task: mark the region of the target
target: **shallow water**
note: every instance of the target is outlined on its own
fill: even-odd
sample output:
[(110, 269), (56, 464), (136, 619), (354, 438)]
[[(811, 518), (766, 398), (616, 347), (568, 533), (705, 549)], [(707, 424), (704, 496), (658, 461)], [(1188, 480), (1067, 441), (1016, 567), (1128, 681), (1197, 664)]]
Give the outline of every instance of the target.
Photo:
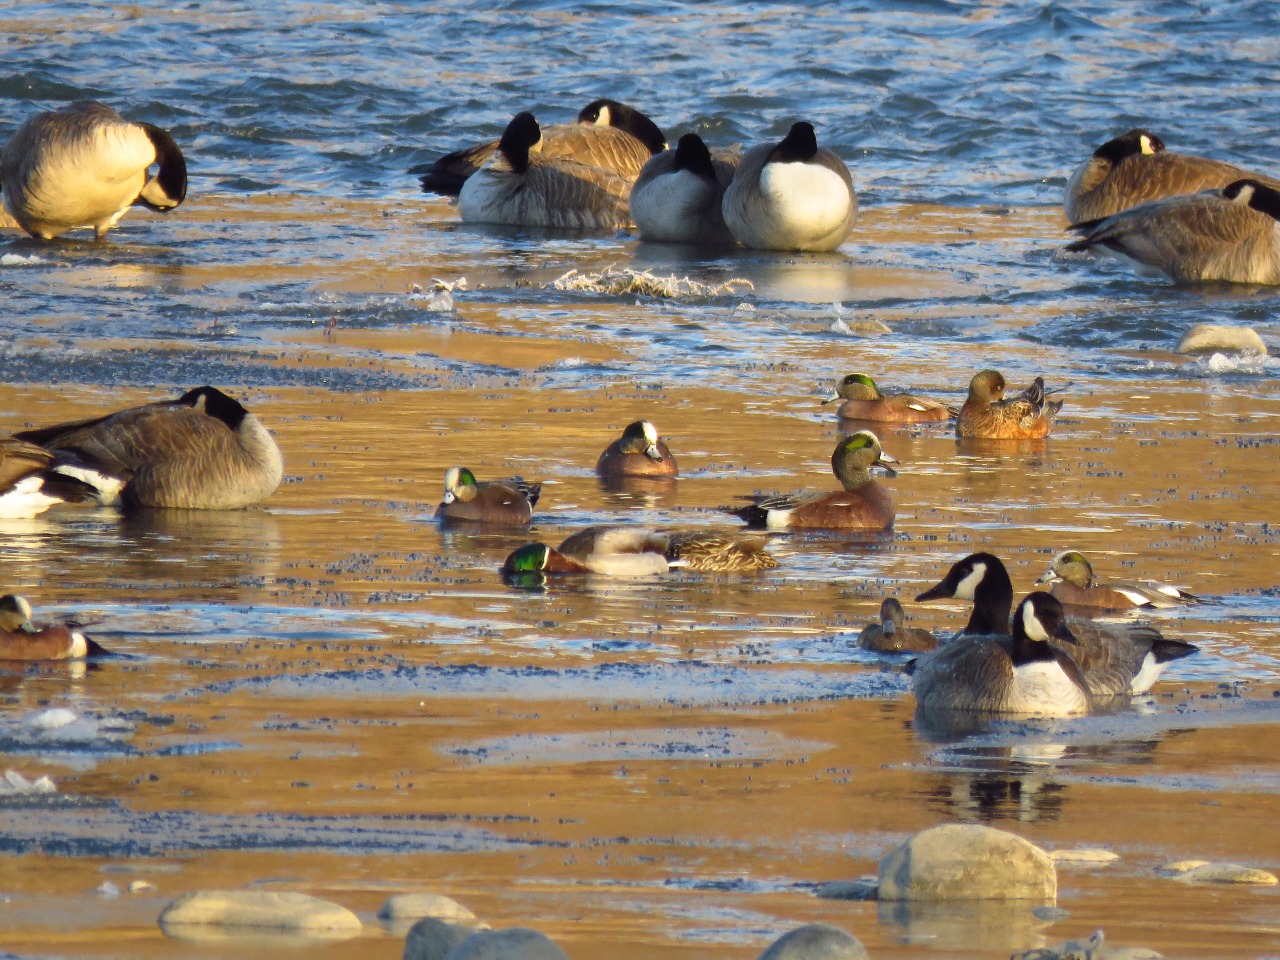
[[(1189, 856), (1279, 867), (1280, 749), (1276, 360), (1223, 367), (1172, 353), (1181, 332), (1197, 321), (1248, 323), (1276, 344), (1275, 293), (1251, 288), (1177, 289), (1112, 265), (1062, 257), (1060, 194), (1070, 169), (1100, 141), (1141, 122), (1178, 147), (1274, 172), (1273, 5), (1156, 3), (1135, 14), (1101, 4), (900, 2), (826, 11), (779, 5), (450, 6), (431, 13), (390, 5), (19, 5), (0, 11), (9, 56), (0, 71), (0, 131), (61, 100), (94, 95), (173, 130), (192, 167), (189, 201), (169, 217), (134, 210), (104, 244), (0, 236), (4, 330), (0, 431), (85, 416), (212, 382), (241, 397), (276, 431), (288, 480), (261, 511), (121, 519), (109, 510), (65, 510), (0, 530), (4, 583), (44, 608), (95, 622), (94, 637), (128, 659), (3, 674), (3, 768), (56, 779), (55, 798), (0, 798), (0, 947), (22, 954), (107, 957), (278, 956), (287, 943), (169, 941), (153, 924), (167, 900), (190, 889), (258, 883), (311, 891), (360, 910), (367, 926), (359, 941), (306, 946), (313, 957), (399, 957), (403, 934), (372, 919), (388, 891), (426, 887), (453, 895), (494, 925), (542, 928), (579, 960), (706, 955), (747, 958), (794, 924), (823, 919), (857, 934), (876, 957), (992, 957), (1106, 928), (1109, 942), (1147, 945), (1173, 957), (1256, 957), (1280, 952), (1280, 909), (1274, 889), (1205, 890), (1155, 876), (1155, 866)], [(694, 128), (715, 145), (776, 136), (801, 115), (851, 164), (863, 211), (853, 237), (835, 255), (694, 254), (618, 236), (530, 236), (461, 226), (449, 203), (420, 195), (408, 168), (498, 131), (516, 108), (558, 121), (605, 93), (648, 109), (672, 137)], [(886, 449), (903, 461), (892, 537), (777, 537), (778, 570), (760, 576), (556, 583), (543, 592), (507, 588), (495, 571), (524, 533), (442, 530), (430, 519), (445, 468), (465, 462), (483, 478), (519, 473), (546, 481), (534, 536), (551, 540), (607, 518), (710, 528), (739, 494), (830, 485), (829, 454), (841, 428), (818, 394), (852, 369), (957, 403), (973, 370), (994, 364), (1019, 385), (1041, 372), (1068, 402), (1052, 440), (1012, 451), (960, 447), (942, 426), (879, 430)], [(1021, 591), (1068, 545), (1093, 555), (1100, 574), (1178, 582), (1215, 602), (1161, 616), (1161, 628), (1201, 647), (1169, 670), (1149, 703), (1068, 724), (1004, 723), (960, 739), (915, 723), (906, 680), (850, 643), (887, 591), (909, 600), (974, 548), (1002, 554)], [(1025, 908), (919, 914), (815, 897), (816, 884), (873, 873), (879, 857), (910, 832), (954, 818), (1005, 827), (1049, 848), (1104, 844), (1122, 855), (1112, 868), (1060, 868), (1062, 921), (1038, 920)], [(657, 420), (683, 467), (676, 488), (611, 493), (590, 472), (600, 448), (639, 415)], [(749, 288), (679, 302), (554, 291), (551, 281), (615, 265)], [(916, 622), (947, 630), (964, 619), (959, 605), (908, 606)], [(28, 722), (47, 707), (75, 710), (82, 722), (53, 735)], [(94, 889), (141, 878), (156, 892), (108, 897)]]

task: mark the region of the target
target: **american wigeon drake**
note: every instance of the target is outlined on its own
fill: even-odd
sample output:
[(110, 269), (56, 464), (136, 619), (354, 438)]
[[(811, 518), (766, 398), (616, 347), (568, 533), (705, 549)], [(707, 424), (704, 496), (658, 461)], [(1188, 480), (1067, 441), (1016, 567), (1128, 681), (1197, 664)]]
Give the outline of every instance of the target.
[(1163, 141), (1147, 129), (1134, 129), (1099, 146), (1090, 157), (1076, 169), (1065, 188), (1064, 209), (1068, 220), (1073, 224), (1106, 218), (1138, 205), (1162, 198), (1220, 189), (1237, 180), (1253, 178), (1279, 189), (1280, 181), (1253, 174), (1233, 164), (1167, 150)]
[(32, 610), (28, 601), (20, 595), (8, 594), (0, 597), (0, 661), (35, 661), (76, 659), (103, 655), (107, 652), (98, 644), (84, 634), (77, 624), (61, 623), (36, 625), (32, 621)]
[[(1148, 624), (1106, 625), (1082, 618), (1068, 618), (1067, 624), (1076, 642), (1066, 650), (1081, 668), (1094, 699), (1144, 693), (1150, 688), (1168, 663), (1196, 652), (1196, 647), (1183, 641), (1168, 639)], [(956, 562), (941, 582), (918, 596), (918, 602), (941, 598), (954, 598), (972, 601), (974, 610), (962, 634), (1007, 634), (1013, 598), (1012, 583), (1003, 562), (990, 553), (976, 553)]]
[(0, 439), (0, 519), (32, 518), (57, 503), (79, 503), (95, 499), (95, 489), (85, 482), (58, 472), (55, 468), (59, 461), (51, 453), (36, 445), (12, 438)]
[(711, 572), (748, 572), (774, 568), (777, 563), (758, 538), (748, 538), (692, 531), (666, 532), (643, 527), (598, 525), (585, 528), (571, 535), (555, 548), (539, 543), (527, 544), (512, 552), (504, 563), (503, 574), (510, 575), (591, 573), (613, 576), (643, 576), (667, 572), (674, 567)]
[(830, 150), (819, 148), (812, 124), (796, 121), (783, 141), (755, 146), (745, 153), (723, 199), (723, 217), (733, 235), (747, 247), (770, 250), (803, 251), (832, 251), (850, 235), (857, 213), (857, 201), (850, 173), (843, 161)]
[(1202, 602), (1201, 598), (1173, 586), (1152, 581), (1129, 582), (1113, 581), (1103, 584), (1095, 583), (1093, 569), (1089, 560), (1080, 551), (1068, 550), (1055, 556), (1048, 571), (1037, 580), (1036, 584), (1050, 584), (1049, 591), (1063, 603), (1069, 606), (1091, 607), (1105, 610), (1150, 609), (1172, 608)]
[[(591, 102), (581, 109), (575, 123), (550, 125), (542, 129), (542, 153), (548, 159), (569, 161), (610, 170), (629, 182), (634, 181), (647, 161), (666, 149), (666, 139), (660, 128), (642, 112), (612, 99), (602, 98)], [(422, 189), (426, 192), (457, 197), (466, 180), (489, 162), (499, 146), (499, 141), (489, 141), (452, 152), (434, 161), (421, 178)]]
[(679, 474), (678, 465), (653, 424), (646, 420), (632, 422), (625, 428), (620, 438), (614, 441), (603, 451), (596, 464), (596, 474), (604, 478), (634, 477), (649, 478), (676, 478)]
[(732, 245), (736, 240), (725, 223), (722, 208), (724, 191), (733, 178), (739, 158), (731, 154), (721, 154), (714, 157), (698, 135), (690, 133), (681, 137), (675, 149), (656, 154), (645, 164), (632, 188), (630, 199), (631, 216), (644, 241), (704, 245)]
[[(5, 209), (23, 231), (46, 240), (79, 228), (92, 228), (100, 240), (134, 204), (166, 213), (182, 203), (188, 190), (185, 157), (169, 133), (153, 124), (127, 121), (108, 105), (93, 101), (77, 101), (54, 111), (38, 113), (21, 124), (0, 151), (0, 195)], [(154, 177), (147, 173), (152, 166), (158, 166)]]
[(1055, 417), (1063, 405), (1063, 401), (1051, 401), (1046, 398), (1043, 378), (1039, 377), (1020, 395), (1006, 398), (1006, 380), (998, 371), (988, 369), (978, 372), (971, 380), (967, 398), (957, 417), (956, 433), (959, 438), (986, 439), (1037, 439), (1047, 437), (1051, 431)]
[(1062, 605), (1047, 592), (1035, 592), (1021, 602), (1013, 618), (1012, 629), (1008, 633), (960, 636), (916, 660), (911, 687), (919, 710), (926, 713), (960, 712), (1059, 717), (1087, 714), (1093, 706), (1093, 697), (1079, 665), (1068, 652), (1075, 640), (1065, 622)]
[(839, 418), (890, 423), (911, 423), (945, 421), (956, 415), (955, 411), (940, 402), (905, 392), (883, 394), (870, 376), (858, 373), (845, 376), (839, 381), (833, 394), (823, 400), (824, 404), (840, 400), (844, 401), (837, 411)]
[(1255, 179), (1236, 180), (1220, 190), (1167, 198), (1143, 204), (1102, 220), (1085, 221), (1070, 228), (1084, 235), (1065, 249), (1076, 252), (1098, 247), (1143, 270), (1157, 270), (1177, 284), (1213, 281), (1268, 285), (1280, 285), (1280, 191)]
[(877, 437), (869, 431), (860, 431), (838, 441), (831, 457), (832, 470), (843, 487), (842, 491), (805, 493), (789, 495), (753, 495), (744, 498), (752, 501), (750, 506), (729, 509), (753, 527), (771, 530), (816, 529), (882, 531), (892, 527), (895, 517), (894, 501), (891, 493), (870, 476), (872, 467), (883, 467), (892, 477), (894, 458), (884, 453)]
[(890, 597), (883, 600), (879, 613), (879, 622), (870, 623), (860, 632), (858, 643), (859, 647), (877, 652), (894, 653), (907, 652), (922, 653), (934, 650), (939, 644), (930, 630), (905, 625), (905, 612), (900, 602), (895, 598)]
[(533, 115), (524, 111), (511, 119), (491, 159), (464, 182), (458, 196), (458, 208), (463, 222), (575, 230), (616, 230), (630, 225), (629, 200), (631, 181), (608, 169), (571, 160), (547, 157), (542, 151), (542, 131)]
[(509, 526), (528, 526), (532, 521), (532, 514), (540, 495), (541, 484), (528, 482), (519, 476), (497, 481), (478, 482), (469, 468), (456, 466), (448, 469), (445, 474), (443, 499), (436, 511), (436, 518), (448, 521), (460, 521)]
[(56, 468), (94, 486), (102, 503), (119, 503), (127, 508), (233, 509), (261, 502), (277, 488), (284, 474), (281, 453), (272, 435), (244, 406), (216, 388), (205, 386), (191, 390), (173, 401), (163, 401), (123, 410), (106, 416), (20, 432), (15, 437), (45, 448), (55, 455), (84, 455), (96, 469), (61, 466)]

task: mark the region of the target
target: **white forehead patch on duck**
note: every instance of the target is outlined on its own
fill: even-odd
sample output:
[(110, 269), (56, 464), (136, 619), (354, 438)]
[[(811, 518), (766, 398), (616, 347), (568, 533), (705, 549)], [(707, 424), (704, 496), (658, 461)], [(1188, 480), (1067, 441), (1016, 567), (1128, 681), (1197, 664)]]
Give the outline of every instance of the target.
[(646, 441), (649, 445), (656, 445), (659, 439), (657, 430), (651, 422), (644, 421), (642, 427), (643, 434)]
[(987, 570), (987, 566), (983, 561), (973, 564), (971, 571), (965, 577), (960, 580), (955, 589), (954, 595), (957, 599), (970, 600), (974, 599), (976, 587), (984, 580)]

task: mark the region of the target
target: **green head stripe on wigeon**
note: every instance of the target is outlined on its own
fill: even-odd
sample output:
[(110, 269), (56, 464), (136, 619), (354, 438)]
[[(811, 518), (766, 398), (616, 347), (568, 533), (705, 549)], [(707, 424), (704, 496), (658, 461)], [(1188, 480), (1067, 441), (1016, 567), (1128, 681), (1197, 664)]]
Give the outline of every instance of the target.
[(870, 388), (874, 390), (878, 390), (877, 386), (872, 378), (864, 374), (850, 374), (843, 379), (842, 383), (851, 385), (856, 383)]
[(469, 468), (463, 467), (459, 467), (455, 480), (457, 486), (474, 486), (477, 482), (473, 473)]
[(1064, 552), (1058, 559), (1061, 563), (1070, 563), (1089, 564), (1084, 555), (1075, 551)]

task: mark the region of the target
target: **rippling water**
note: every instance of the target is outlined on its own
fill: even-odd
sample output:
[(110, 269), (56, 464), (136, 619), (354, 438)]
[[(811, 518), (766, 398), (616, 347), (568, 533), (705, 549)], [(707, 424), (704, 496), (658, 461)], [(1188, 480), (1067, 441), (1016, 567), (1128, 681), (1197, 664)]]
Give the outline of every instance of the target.
[[(189, 159), (189, 200), (169, 217), (134, 210), (104, 243), (0, 236), (1, 430), (80, 417), (211, 381), (246, 399), (280, 437), (289, 477), (264, 511), (120, 521), (111, 511), (70, 510), (0, 530), (0, 570), (42, 606), (99, 621), (95, 636), (133, 658), (89, 670), (46, 670), (1, 676), (0, 752), (7, 767), (60, 781), (56, 799), (0, 799), (4, 946), (35, 954), (187, 956), (152, 928), (160, 905), (189, 888), (280, 881), (356, 906), (370, 923), (360, 946), (318, 945), (313, 955), (399, 957), (400, 935), (372, 923), (382, 891), (429, 886), (457, 896), (494, 924), (547, 928), (580, 960), (719, 954), (749, 957), (789, 925), (819, 919), (851, 929), (879, 956), (993, 956), (1107, 927), (1110, 942), (1142, 942), (1174, 956), (1252, 957), (1279, 950), (1274, 896), (1200, 891), (1153, 878), (1161, 861), (1195, 855), (1276, 867), (1277, 637), (1276, 359), (1217, 365), (1171, 353), (1183, 330), (1200, 321), (1250, 324), (1276, 344), (1275, 293), (1251, 288), (1178, 289), (1112, 264), (1062, 257), (1061, 191), (1072, 168), (1102, 140), (1142, 124), (1171, 146), (1277, 173), (1274, 52), (1280, 9), (1270, 3), (980, 4), (922, 0), (827, 9), (761, 4), (452, 5), (428, 11), (398, 4), (11, 4), (0, 10), (0, 136), (35, 110), (90, 96), (170, 129)], [(422, 195), (410, 170), (457, 146), (496, 136), (518, 108), (558, 122), (606, 94), (645, 109), (673, 140), (692, 129), (717, 146), (777, 137), (801, 117), (851, 166), (863, 213), (838, 255), (698, 254), (639, 244), (634, 236), (543, 236), (462, 226), (447, 201)], [(429, 518), (447, 465), (547, 479), (538, 537), (623, 514), (654, 524), (712, 525), (738, 494), (825, 484), (837, 427), (816, 393), (853, 368), (955, 402), (977, 367), (1065, 387), (1064, 421), (1049, 445), (1001, 455), (959, 448), (944, 429), (886, 430), (884, 446), (905, 462), (892, 538), (779, 538), (779, 571), (757, 579), (689, 577), (512, 592), (493, 573), (522, 534), (442, 531)], [(1062, 725), (1003, 724), (957, 746), (914, 727), (904, 678), (848, 643), (887, 590), (913, 597), (961, 554), (984, 546), (1005, 555), (1022, 589), (1068, 544), (1095, 554), (1109, 576), (1171, 578), (1217, 601), (1161, 619), (1162, 628), (1201, 646), (1139, 710)], [(914, 916), (812, 897), (814, 883), (865, 874), (901, 836), (946, 818), (993, 822), (1049, 846), (1109, 844), (1124, 866), (1062, 878), (1068, 921)], [(642, 411), (660, 421), (685, 469), (678, 490), (631, 497), (600, 489), (589, 469), (608, 437)], [(554, 290), (555, 278), (614, 265), (752, 286), (676, 302)], [(153, 880), (158, 892), (102, 905), (88, 893), (123, 871)], [(29, 719), (51, 705), (89, 718), (63, 736), (37, 732)], [(955, 625), (958, 607), (912, 610), (919, 623)], [(79, 920), (53, 922), (72, 896)]]

